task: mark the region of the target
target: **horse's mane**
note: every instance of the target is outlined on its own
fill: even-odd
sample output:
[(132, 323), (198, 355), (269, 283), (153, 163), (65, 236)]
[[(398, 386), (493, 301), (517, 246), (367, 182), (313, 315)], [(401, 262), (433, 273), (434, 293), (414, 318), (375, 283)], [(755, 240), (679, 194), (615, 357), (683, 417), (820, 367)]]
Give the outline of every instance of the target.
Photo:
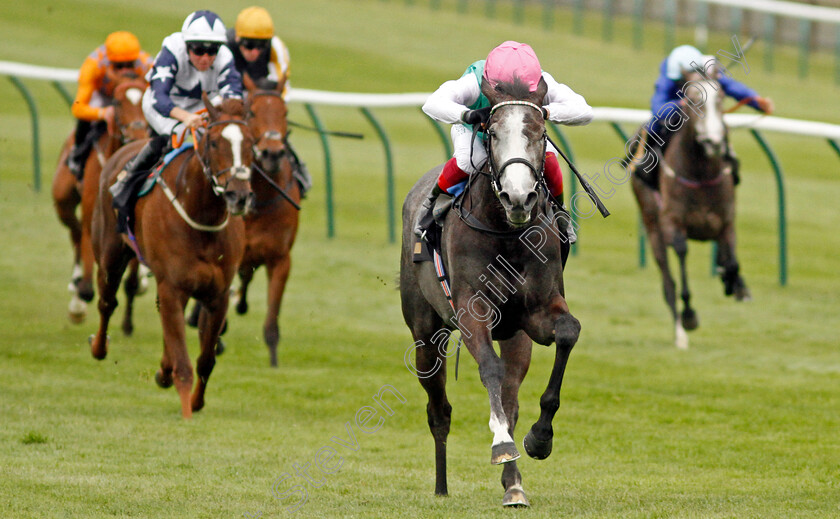
[(220, 106), (220, 109), (223, 113), (241, 118), (244, 118), (245, 111), (244, 108), (244, 103), (241, 99), (231, 98), (226, 98)]
[(512, 82), (499, 81), (492, 89), (487, 82), (482, 80), (482, 92), (490, 99), (493, 104), (501, 100), (509, 99), (520, 100), (527, 100), (534, 99), (538, 97), (540, 102), (544, 98), (547, 87), (545, 80), (541, 78), (536, 92), (531, 92), (528, 85), (519, 78), (515, 76)]

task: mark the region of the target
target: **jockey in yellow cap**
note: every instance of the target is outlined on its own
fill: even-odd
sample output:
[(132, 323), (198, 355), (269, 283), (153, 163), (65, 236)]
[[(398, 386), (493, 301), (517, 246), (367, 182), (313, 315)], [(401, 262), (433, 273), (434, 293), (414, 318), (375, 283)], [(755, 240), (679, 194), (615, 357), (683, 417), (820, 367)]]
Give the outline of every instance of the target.
[[(284, 83), (283, 95), (287, 92), (290, 61), (289, 52), (286, 46), (275, 34), (273, 21), (267, 10), (261, 7), (253, 6), (241, 11), (237, 17), (234, 28), (227, 30), (228, 46), (232, 51), (236, 68), (243, 77), (247, 74), (258, 88), (270, 90), (275, 89), (279, 83)], [(311, 186), (311, 177), (307, 169), (298, 157), (290, 143), (289, 149), (294, 159), (295, 175), (301, 186), (301, 190), (303, 197)]]
[(67, 159), (67, 164), (71, 172), (81, 180), (83, 173), (83, 168), (94, 142), (100, 133), (90, 131), (94, 123), (101, 121), (107, 124), (113, 124), (114, 109), (111, 105), (113, 98), (114, 81), (118, 76), (129, 75), (142, 78), (152, 66), (152, 59), (146, 52), (142, 51), (138, 39), (132, 33), (125, 31), (117, 31), (108, 35), (105, 42), (94, 50), (85, 60), (79, 72), (77, 92), (71, 108), (73, 116), (78, 120), (75, 132), (74, 145)]

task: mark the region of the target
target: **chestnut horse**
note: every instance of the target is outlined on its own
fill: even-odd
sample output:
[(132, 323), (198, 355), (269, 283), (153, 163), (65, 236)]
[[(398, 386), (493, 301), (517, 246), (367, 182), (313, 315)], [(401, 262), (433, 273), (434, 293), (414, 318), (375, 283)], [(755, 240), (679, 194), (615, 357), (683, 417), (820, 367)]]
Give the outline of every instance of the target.
[[(661, 273), (664, 296), (674, 322), (675, 344), (680, 349), (688, 348), (689, 341), (686, 331), (695, 330), (699, 324), (695, 310), (691, 307), (686, 266), (687, 240), (715, 241), (718, 246), (716, 262), (721, 272), (725, 295), (734, 295), (737, 302), (750, 299), (750, 292), (740, 274), (740, 268), (735, 253), (735, 193), (731, 164), (725, 157), (727, 142), (727, 130), (723, 120), (723, 94), (719, 83), (709, 77), (717, 77), (709, 64), (706, 75), (696, 72), (687, 73), (687, 81), (691, 88), (685, 88), (686, 104), (681, 114), (680, 125), (671, 138), (660, 164), (659, 192), (650, 187), (634, 172), (632, 176), (632, 185), (653, 254)], [(677, 311), (676, 285), (669, 269), (667, 247), (673, 247), (679, 260), (684, 308), (680, 316)]]
[(256, 173), (251, 180), (255, 198), (254, 209), (244, 217), (246, 233), (246, 244), (243, 259), (238, 271), (241, 282), (236, 310), (240, 315), (248, 312), (247, 291), (255, 270), (262, 265), (266, 266), (268, 280), (267, 307), (263, 330), (263, 337), (269, 350), (271, 366), (277, 367), (277, 348), (280, 338), (278, 321), (281, 303), (291, 266), (291, 251), (297, 233), (301, 193), (299, 183), (292, 177), (293, 168), (287, 142), (287, 108), (282, 95), (284, 84), (280, 84), (274, 90), (257, 90), (247, 79), (245, 83), (249, 91), (249, 103), (248, 122), (256, 142), (254, 150), (255, 160), (253, 168)]
[[(414, 350), (417, 362), (411, 367), (428, 395), (427, 417), (435, 445), (436, 480), (435, 494), (447, 495), (446, 449), (451, 420), (451, 406), (446, 395), (446, 360), (455, 350), (447, 347), (451, 330), (459, 328), (466, 348), (478, 364), (479, 376), (489, 395), (492, 441), (490, 463), (503, 465), (504, 506), (529, 506), (515, 459), (520, 458), (513, 436), (518, 417), (518, 391), (531, 362), (532, 341), (542, 345), (556, 344), (555, 359), (548, 385), (540, 400), (541, 415), (523, 441), (526, 452), (532, 457), (545, 460), (552, 451), (552, 420), (559, 406), (559, 393), (566, 364), (580, 331), (580, 324), (570, 313), (564, 295), (562, 256), (564, 240), (552, 221), (542, 170), (546, 147), (545, 122), (540, 108), (548, 87), (542, 79), (536, 92), (530, 93), (527, 85), (499, 83), (494, 90), (482, 83), (482, 91), (493, 106), (487, 132), (488, 161), (479, 173), (472, 176), (468, 190), (447, 215), (442, 231), (440, 261), (448, 270), (450, 302), (446, 297), (432, 262), (413, 263), (416, 241), (413, 229), (416, 214), (442, 167), (429, 171), (410, 191), (404, 203), (400, 283), (403, 316), (416, 343), (406, 352), (407, 365)], [(494, 349), (493, 341), (499, 341), (500, 357)]]
[[(118, 76), (113, 78), (116, 84), (113, 95), (115, 120), (114, 128), (110, 128), (99, 137), (83, 167), (84, 171), (83, 179), (80, 183), (65, 164), (73, 144), (74, 135), (69, 136), (62, 148), (52, 186), (52, 194), (56, 211), (61, 222), (69, 229), (74, 251), (74, 266), (69, 289), (72, 295), (68, 310), (70, 320), (75, 323), (83, 322), (86, 316), (86, 303), (94, 299), (93, 272), (94, 261), (90, 236), (92, 214), (99, 187), (99, 175), (106, 160), (118, 149), (127, 143), (148, 137), (148, 126), (142, 111), (140, 102), (147, 83), (143, 80), (132, 76)], [(138, 265), (133, 263), (130, 276), (126, 282), (126, 290), (136, 292), (139, 282), (147, 282), (143, 276), (138, 279)], [(127, 334), (131, 334), (130, 319), (123, 322), (123, 329)], [(81, 202), (81, 222), (77, 216), (76, 209)]]
[[(163, 328), (164, 352), (155, 379), (158, 385), (165, 388), (175, 384), (180, 398), (182, 415), (187, 419), (204, 406), (204, 393), (215, 362), (215, 346), (227, 312), (230, 285), (240, 261), (244, 247), (244, 223), (238, 215), (244, 214), (254, 201), (250, 183), (253, 139), (245, 121), (242, 101), (228, 99), (219, 108), (213, 107), (204, 93), (203, 97), (208, 113), (207, 129), (193, 148), (178, 155), (165, 167), (152, 191), (138, 200), (133, 213), (133, 222), (136, 252), (152, 271), (157, 282), (158, 308)], [(131, 156), (139, 151), (144, 143), (138, 142), (120, 149), (107, 163), (101, 178), (101, 185), (93, 222), (93, 247), (98, 266), (100, 326), (96, 334), (90, 338), (92, 356), (102, 360), (107, 354), (107, 330), (109, 319), (117, 304), (116, 293), (121, 276), (128, 262), (136, 254), (129, 238), (118, 233), (109, 187)], [(191, 296), (201, 302), (203, 307), (199, 321), (200, 355), (197, 360), (198, 382), (191, 397), (193, 370), (185, 342), (184, 308)]]

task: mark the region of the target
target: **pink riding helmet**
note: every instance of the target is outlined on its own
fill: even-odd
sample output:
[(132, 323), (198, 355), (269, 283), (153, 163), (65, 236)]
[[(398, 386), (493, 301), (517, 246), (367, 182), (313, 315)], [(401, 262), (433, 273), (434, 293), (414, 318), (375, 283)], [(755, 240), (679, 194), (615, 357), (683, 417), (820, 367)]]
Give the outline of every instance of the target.
[(484, 80), (488, 81), (492, 88), (499, 82), (512, 82), (516, 78), (528, 85), (530, 93), (536, 90), (542, 75), (542, 70), (538, 59), (532, 48), (527, 44), (511, 41), (506, 41), (492, 50), (488, 55), (485, 64), (483, 75)]

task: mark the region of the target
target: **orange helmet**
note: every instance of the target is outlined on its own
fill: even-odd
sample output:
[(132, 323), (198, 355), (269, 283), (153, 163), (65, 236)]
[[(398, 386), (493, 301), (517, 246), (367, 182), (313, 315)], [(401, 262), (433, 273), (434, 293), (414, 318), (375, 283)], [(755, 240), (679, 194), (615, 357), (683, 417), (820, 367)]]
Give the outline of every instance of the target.
[(105, 42), (106, 55), (110, 62), (125, 62), (137, 60), (141, 50), (139, 41), (132, 33), (125, 31), (117, 31), (108, 35)]
[(273, 22), (269, 14), (264, 8), (258, 7), (250, 7), (241, 11), (238, 16), (235, 25), (235, 33), (237, 38), (264, 39), (270, 39), (274, 34), (274, 29)]

